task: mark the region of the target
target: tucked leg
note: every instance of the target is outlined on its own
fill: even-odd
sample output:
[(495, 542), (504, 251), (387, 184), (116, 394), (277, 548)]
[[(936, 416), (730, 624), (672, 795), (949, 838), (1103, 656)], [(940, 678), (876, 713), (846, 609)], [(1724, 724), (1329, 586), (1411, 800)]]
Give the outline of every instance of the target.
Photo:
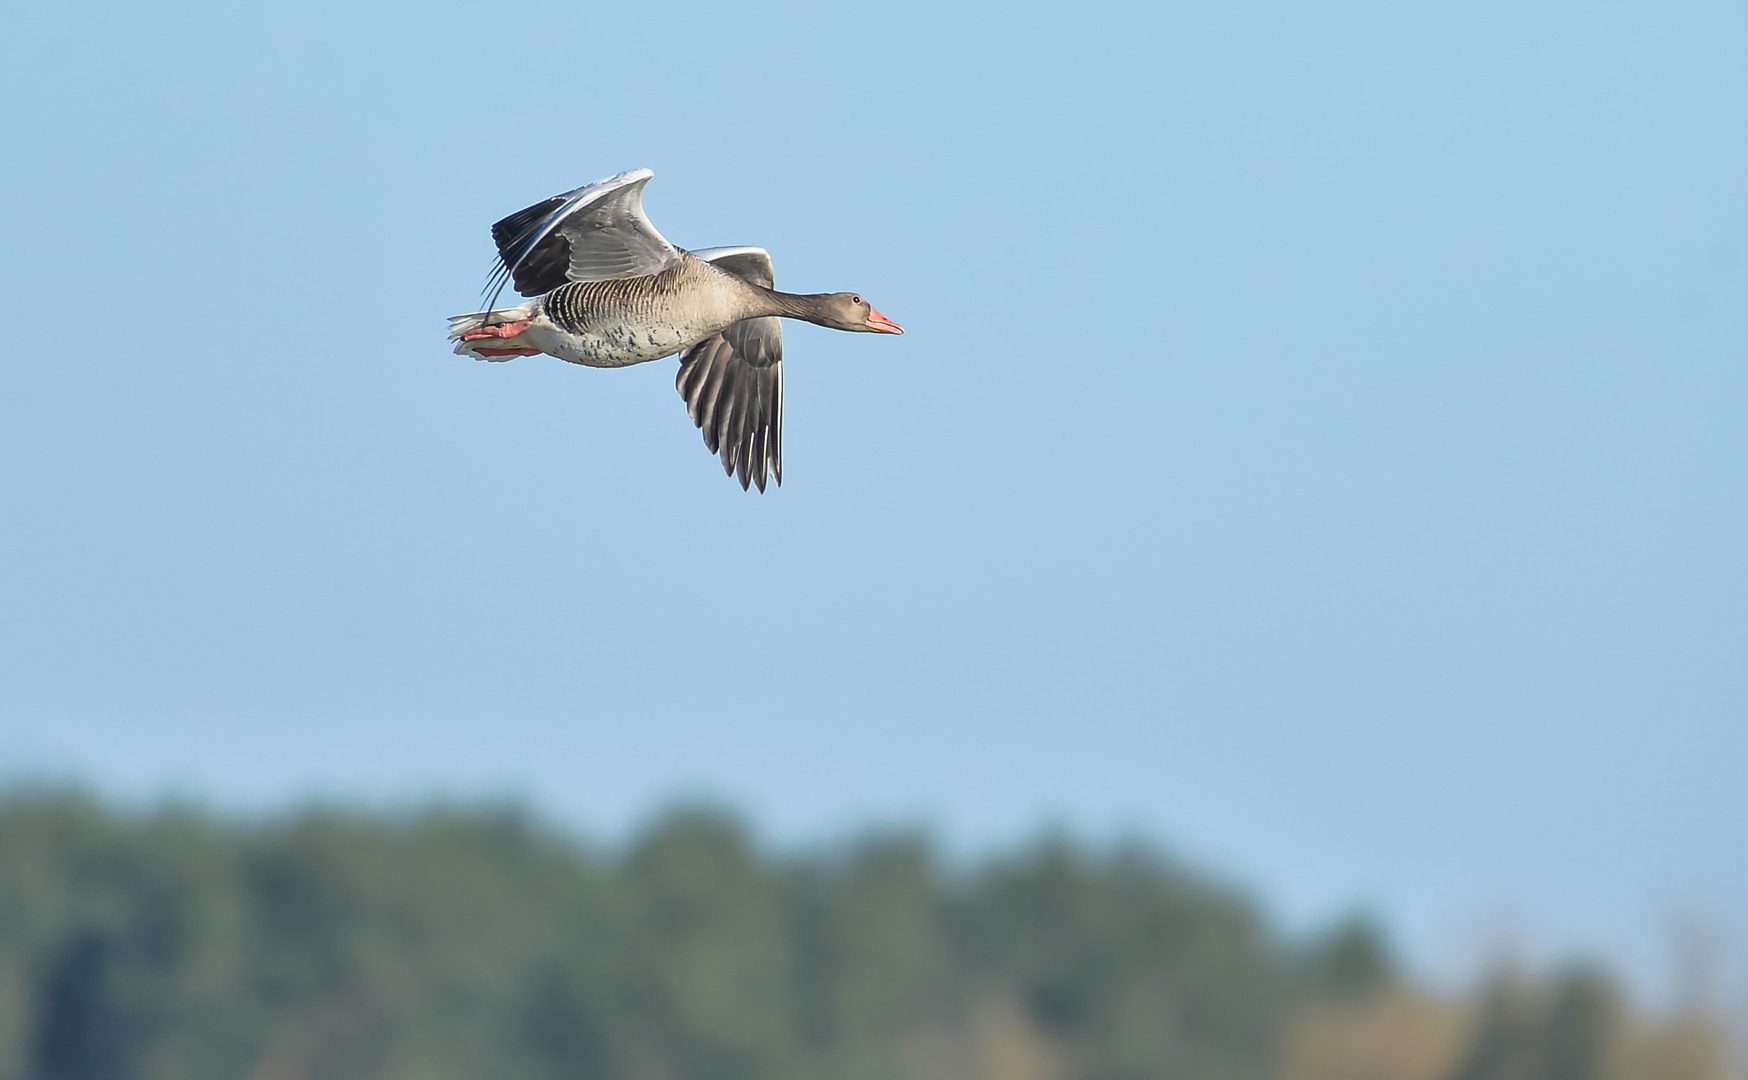
[(519, 321), (478, 327), (463, 334), (460, 340), (467, 341), (489, 338), (509, 339), (515, 337), (525, 330), (531, 320), (524, 319)]

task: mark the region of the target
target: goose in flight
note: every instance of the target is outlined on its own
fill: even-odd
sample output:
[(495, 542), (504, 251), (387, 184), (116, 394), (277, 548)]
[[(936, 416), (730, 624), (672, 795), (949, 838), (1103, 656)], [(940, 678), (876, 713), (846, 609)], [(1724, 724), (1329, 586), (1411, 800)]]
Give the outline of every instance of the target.
[[(688, 251), (674, 247), (650, 224), (641, 206), (641, 191), (654, 173), (639, 168), (560, 194), (506, 217), (491, 228), (499, 256), (486, 290), (493, 294), (484, 311), (451, 317), (449, 335), (456, 353), (494, 361), (544, 353), (572, 363), (594, 367), (623, 367), (678, 354), (681, 362), (676, 384), (707, 446), (745, 490), (754, 484), (763, 493), (769, 476), (782, 485), (782, 318), (794, 318), (840, 330), (902, 335), (904, 330), (855, 293), (793, 294), (776, 291), (770, 255), (759, 247), (722, 247)], [(508, 283), (530, 302), (514, 308), (491, 310), (497, 294)]]

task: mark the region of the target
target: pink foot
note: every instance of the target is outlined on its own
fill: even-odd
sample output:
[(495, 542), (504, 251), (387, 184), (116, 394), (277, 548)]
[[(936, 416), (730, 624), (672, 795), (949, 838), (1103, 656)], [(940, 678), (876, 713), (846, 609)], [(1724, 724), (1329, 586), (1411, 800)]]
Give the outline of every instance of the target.
[(540, 354), (540, 350), (528, 348), (498, 348), (476, 347), (470, 351), (482, 356), (492, 357), (505, 356), (531, 356)]
[[(465, 332), (459, 340), (468, 341), (489, 338), (513, 338), (525, 330), (531, 320), (520, 320), (522, 321), (483, 326)], [(511, 350), (519, 354), (532, 355), (536, 353), (523, 353), (519, 350)]]

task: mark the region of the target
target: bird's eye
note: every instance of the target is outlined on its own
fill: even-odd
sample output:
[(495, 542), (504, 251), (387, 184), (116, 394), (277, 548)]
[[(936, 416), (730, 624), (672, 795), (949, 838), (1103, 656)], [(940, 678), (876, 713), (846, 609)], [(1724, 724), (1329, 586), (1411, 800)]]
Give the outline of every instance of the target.
[(858, 304), (864, 303), (863, 299), (859, 296), (853, 296), (853, 303)]

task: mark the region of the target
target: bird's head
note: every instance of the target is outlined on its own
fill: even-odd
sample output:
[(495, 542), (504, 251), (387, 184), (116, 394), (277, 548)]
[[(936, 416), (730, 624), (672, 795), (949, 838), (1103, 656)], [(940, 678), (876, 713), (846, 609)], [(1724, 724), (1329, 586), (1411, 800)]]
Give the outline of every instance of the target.
[(903, 328), (877, 311), (859, 294), (843, 292), (826, 295), (818, 307), (827, 324), (839, 330), (896, 334), (903, 334)]

